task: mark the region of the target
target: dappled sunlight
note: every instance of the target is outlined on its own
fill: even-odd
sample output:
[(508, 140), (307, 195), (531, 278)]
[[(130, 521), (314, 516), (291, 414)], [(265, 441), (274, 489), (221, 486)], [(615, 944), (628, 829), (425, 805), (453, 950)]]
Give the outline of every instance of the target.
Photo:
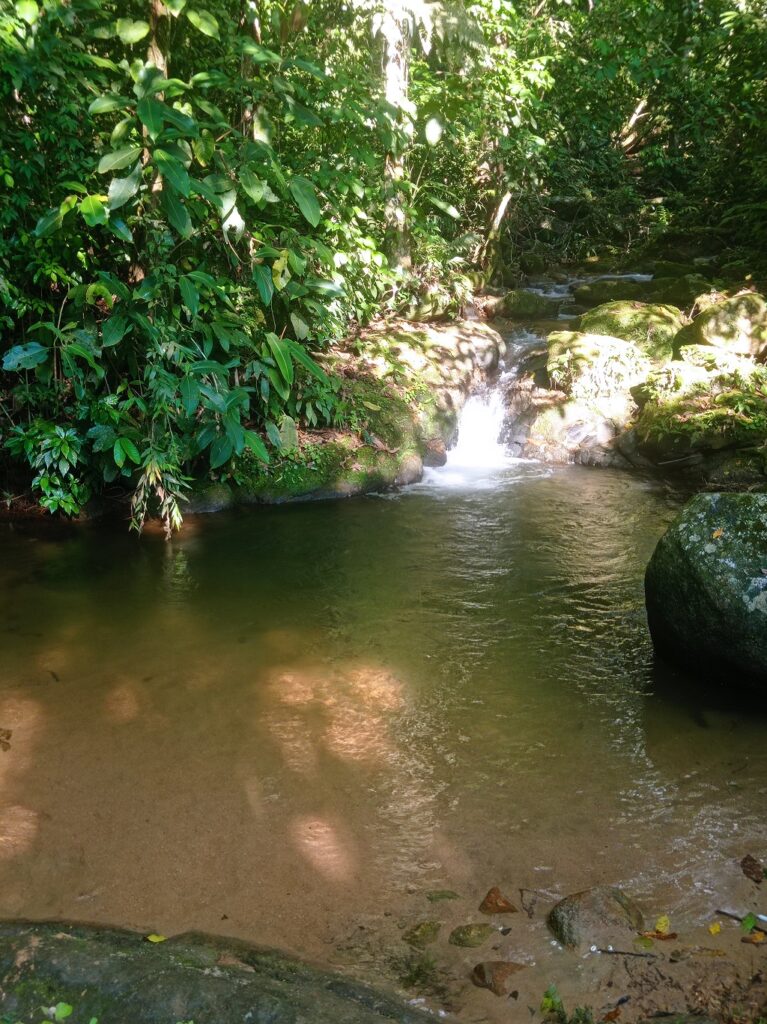
[(319, 817), (301, 816), (293, 822), (290, 830), (299, 850), (312, 866), (316, 870), (330, 881), (337, 882), (348, 882), (352, 880), (358, 865), (358, 858), (354, 844), (348, 836), (341, 836), (341, 829), (330, 821)]
[(141, 702), (137, 688), (133, 683), (123, 682), (115, 685), (106, 695), (104, 699), (104, 710), (106, 719), (116, 724), (127, 724), (136, 720), (141, 712)]
[(30, 850), (38, 834), (39, 820), (39, 814), (31, 808), (20, 805), (0, 806), (0, 862), (19, 857)]

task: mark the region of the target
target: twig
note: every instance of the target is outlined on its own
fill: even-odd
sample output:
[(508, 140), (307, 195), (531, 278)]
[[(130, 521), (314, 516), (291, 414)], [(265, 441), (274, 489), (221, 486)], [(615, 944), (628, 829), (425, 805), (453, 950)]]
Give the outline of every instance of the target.
[(626, 951), (598, 948), (597, 952), (608, 955), (628, 956), (642, 958), (657, 958), (658, 954), (646, 952)]

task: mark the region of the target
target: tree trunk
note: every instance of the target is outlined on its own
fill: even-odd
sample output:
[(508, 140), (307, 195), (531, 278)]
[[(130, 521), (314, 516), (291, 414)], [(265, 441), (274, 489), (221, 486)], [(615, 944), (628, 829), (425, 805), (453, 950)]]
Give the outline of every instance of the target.
[(406, 174), (406, 149), (412, 134), (412, 126), (409, 97), (409, 82), (411, 41), (410, 18), (401, 0), (388, 0), (382, 23), (382, 32), (384, 40), (384, 80), (386, 101), (396, 112), (396, 126), (392, 136), (392, 144), (385, 163), (385, 220), (387, 253), (392, 264), (399, 268), (411, 266), (404, 195), (401, 186)]

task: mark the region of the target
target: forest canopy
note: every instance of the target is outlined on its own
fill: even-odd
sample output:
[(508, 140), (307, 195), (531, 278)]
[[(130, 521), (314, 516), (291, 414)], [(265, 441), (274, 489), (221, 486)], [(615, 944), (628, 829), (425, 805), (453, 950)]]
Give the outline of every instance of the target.
[(45, 509), (73, 514), (105, 487), (132, 493), (135, 523), (155, 508), (171, 526), (180, 522), (181, 501), (191, 478), (226, 470), (244, 456), (265, 463), (280, 456), (286, 421), (315, 427), (339, 425), (354, 414), (322, 357), (333, 342), (381, 313), (456, 312), (480, 286), (595, 253), (639, 251), (660, 237), (695, 238), (757, 260), (767, 241), (767, 141), (764, 130), (767, 6), (762, 0), (450, 0), (311, 0), (97, 2), (93, 0), (0, 0), (0, 469), (6, 491), (30, 486)]

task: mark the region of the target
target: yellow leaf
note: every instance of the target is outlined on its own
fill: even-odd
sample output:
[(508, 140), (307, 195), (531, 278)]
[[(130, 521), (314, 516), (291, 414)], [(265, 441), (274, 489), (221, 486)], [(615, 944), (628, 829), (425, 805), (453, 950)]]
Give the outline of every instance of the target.
[(719, 528), (712, 532), (712, 538), (716, 540), (722, 537), (724, 533), (724, 529)]
[(714, 922), (708, 926), (708, 930), (711, 935), (718, 935), (721, 931), (721, 924), (718, 922)]
[(154, 943), (158, 943), (166, 941), (166, 936), (159, 934), (153, 933), (146, 936), (147, 941)]
[(668, 915), (664, 915), (659, 917), (655, 925), (655, 931), (661, 934), (665, 934), (669, 933), (671, 929), (671, 924)]

